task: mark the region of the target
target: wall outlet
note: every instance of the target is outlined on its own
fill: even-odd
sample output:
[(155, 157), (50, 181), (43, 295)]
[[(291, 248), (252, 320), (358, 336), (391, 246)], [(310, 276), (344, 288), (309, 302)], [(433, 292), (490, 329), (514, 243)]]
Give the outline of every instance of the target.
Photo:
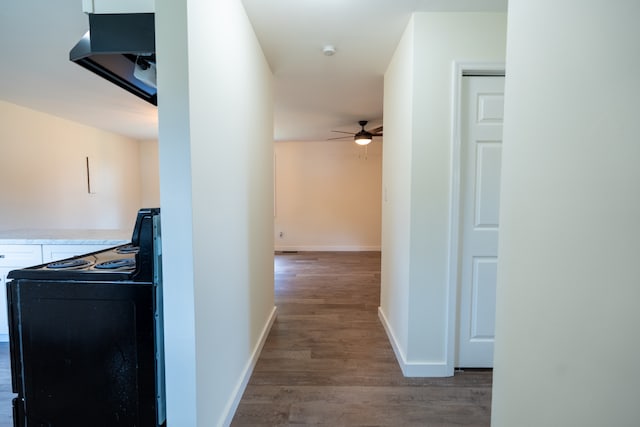
[(284, 237), (284, 232), (280, 231), (279, 233), (279, 237), (282, 238)]

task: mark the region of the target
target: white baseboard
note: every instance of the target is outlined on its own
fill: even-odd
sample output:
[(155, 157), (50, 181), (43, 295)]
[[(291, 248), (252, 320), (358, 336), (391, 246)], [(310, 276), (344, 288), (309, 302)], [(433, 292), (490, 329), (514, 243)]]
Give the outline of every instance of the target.
[(398, 342), (388, 321), (381, 307), (379, 307), (378, 312), (379, 318), (384, 328), (389, 339), (398, 362), (405, 377), (448, 377), (453, 376), (454, 369), (444, 361), (422, 361), (418, 362), (408, 361)]
[(365, 246), (355, 245), (351, 246), (347, 245), (314, 246), (296, 245), (287, 246), (281, 245), (274, 245), (274, 251), (289, 251), (312, 252), (381, 252), (381, 246)]
[(257, 343), (238, 383), (235, 388), (231, 399), (226, 406), (224, 413), (223, 421), (219, 425), (228, 427), (230, 425), (234, 415), (254, 369), (260, 355), (261, 351), (268, 336), (272, 326), (276, 318), (277, 307), (274, 306), (268, 319), (261, 333), (260, 338)]

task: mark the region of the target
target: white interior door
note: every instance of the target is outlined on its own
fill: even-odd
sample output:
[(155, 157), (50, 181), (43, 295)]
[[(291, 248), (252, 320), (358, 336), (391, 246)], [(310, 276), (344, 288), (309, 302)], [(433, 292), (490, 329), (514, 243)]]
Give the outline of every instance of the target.
[(456, 367), (492, 367), (495, 324), (495, 311), (500, 192), (500, 184), (504, 89), (504, 77), (488, 76), (475, 76), (462, 78), (462, 99), (460, 163), (461, 168), (459, 254), (459, 323)]

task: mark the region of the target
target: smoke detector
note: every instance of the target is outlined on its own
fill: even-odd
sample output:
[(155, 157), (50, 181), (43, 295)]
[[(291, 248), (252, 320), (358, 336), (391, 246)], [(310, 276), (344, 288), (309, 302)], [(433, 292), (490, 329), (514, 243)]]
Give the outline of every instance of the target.
[(325, 56), (333, 56), (336, 52), (336, 48), (332, 45), (327, 45), (323, 47), (323, 52)]

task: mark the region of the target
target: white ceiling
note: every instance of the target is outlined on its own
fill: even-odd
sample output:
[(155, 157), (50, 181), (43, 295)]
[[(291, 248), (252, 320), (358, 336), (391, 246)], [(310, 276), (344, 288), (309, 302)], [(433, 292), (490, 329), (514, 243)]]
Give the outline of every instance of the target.
[[(382, 124), (383, 75), (410, 16), (413, 11), (506, 11), (507, 0), (242, 0), (274, 74), (275, 90), (275, 140), (321, 140), (337, 136), (331, 129), (356, 132), (358, 120), (370, 120), (368, 128)], [(0, 99), (36, 110), (139, 139), (157, 139), (157, 119), (156, 108), (69, 61), (68, 52), (88, 29), (88, 19), (82, 11), (82, 0), (4, 0), (0, 12)], [(328, 44), (335, 46), (337, 54), (326, 57), (321, 50)]]

